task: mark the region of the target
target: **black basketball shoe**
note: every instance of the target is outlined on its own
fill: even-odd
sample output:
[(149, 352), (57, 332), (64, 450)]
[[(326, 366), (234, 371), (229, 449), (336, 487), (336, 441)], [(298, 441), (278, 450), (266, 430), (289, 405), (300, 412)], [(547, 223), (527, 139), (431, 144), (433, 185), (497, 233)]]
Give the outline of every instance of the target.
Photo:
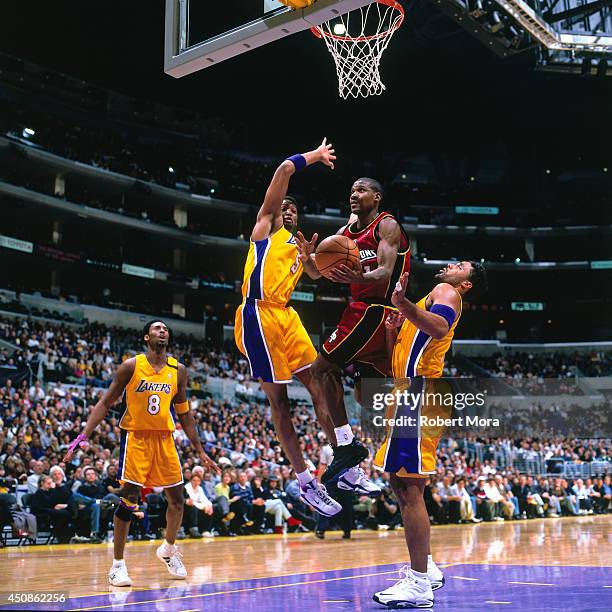
[(366, 447), (358, 440), (355, 437), (350, 444), (341, 446), (334, 447), (334, 458), (332, 462), (328, 467), (321, 479), (322, 483), (327, 486), (337, 481), (339, 477), (343, 475), (348, 470), (353, 467), (358, 465), (367, 458), (369, 453)]

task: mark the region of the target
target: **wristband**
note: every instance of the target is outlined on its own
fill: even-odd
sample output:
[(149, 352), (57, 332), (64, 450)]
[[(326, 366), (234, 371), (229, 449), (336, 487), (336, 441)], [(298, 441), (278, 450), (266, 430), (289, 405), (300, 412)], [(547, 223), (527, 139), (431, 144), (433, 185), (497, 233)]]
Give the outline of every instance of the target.
[(184, 402), (174, 404), (175, 410), (177, 414), (183, 414), (189, 412), (189, 405), (188, 401), (184, 401)]
[(81, 449), (85, 449), (89, 447), (89, 442), (87, 441), (87, 437), (84, 433), (80, 433), (75, 439), (68, 447), (68, 451), (74, 451), (78, 445)]
[(306, 167), (307, 163), (303, 155), (299, 154), (291, 156), (286, 159), (294, 164), (296, 172), (298, 172)]

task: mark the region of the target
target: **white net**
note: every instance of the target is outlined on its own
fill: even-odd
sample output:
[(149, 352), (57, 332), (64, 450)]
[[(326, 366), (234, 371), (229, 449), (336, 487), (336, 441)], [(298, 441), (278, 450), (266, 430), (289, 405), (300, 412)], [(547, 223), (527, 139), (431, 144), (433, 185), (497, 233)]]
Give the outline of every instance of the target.
[(379, 70), (381, 57), (388, 45), (394, 32), (398, 29), (404, 19), (404, 12), (402, 6), (394, 0), (377, 0), (370, 4), (312, 28), (313, 33), (324, 40), (334, 59), (339, 83), (339, 94), (342, 99), (365, 97), (381, 94), (386, 88), (381, 79)]

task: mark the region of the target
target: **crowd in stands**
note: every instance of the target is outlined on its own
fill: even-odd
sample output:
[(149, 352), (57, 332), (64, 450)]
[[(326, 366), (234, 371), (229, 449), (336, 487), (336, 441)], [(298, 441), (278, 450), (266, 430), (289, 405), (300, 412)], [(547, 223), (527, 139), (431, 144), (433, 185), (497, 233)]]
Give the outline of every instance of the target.
[[(46, 391), (37, 383), (28, 387), (26, 380), (16, 389), (9, 381), (0, 391), (2, 426), (0, 440), (0, 503), (4, 508), (4, 524), (14, 524), (11, 511), (17, 515), (15, 492), (18, 484), (27, 486), (29, 498), (20, 502), (35, 516), (38, 530), (52, 529), (59, 541), (99, 541), (112, 538), (112, 514), (117, 501), (118, 428), (115, 414), (92, 439), (92, 447), (67, 466), (61, 458), (85, 418), (84, 404), (90, 405), (97, 399), (91, 389), (67, 390), (58, 384), (48, 383)], [(295, 476), (276, 441), (270, 422), (269, 408), (259, 403), (191, 397), (190, 401), (206, 449), (224, 471), (219, 478), (198, 466), (185, 435), (179, 428), (174, 435), (183, 460), (186, 505), (182, 534), (193, 537), (316, 529), (318, 517), (300, 501)], [(609, 458), (609, 440), (578, 440), (565, 438), (547, 441), (509, 438), (484, 440), (446, 439), (439, 449), (437, 474), (431, 478), (425, 491), (428, 510), (433, 523), (512, 519), (608, 512), (611, 498), (610, 476), (568, 479), (561, 476), (531, 476), (520, 471), (520, 460), (539, 454), (552, 459), (558, 457), (578, 463)], [(397, 504), (385, 476), (362, 464), (365, 470), (384, 490), (375, 500), (363, 497), (351, 500), (352, 526), (375, 529), (392, 529), (400, 524)], [(160, 490), (145, 490), (132, 527), (132, 538), (158, 538), (164, 526), (165, 502)], [(315, 472), (325, 440), (306, 406), (296, 406), (294, 416), (306, 462)]]
[[(138, 331), (109, 327), (93, 323), (81, 327), (39, 322), (33, 319), (14, 319), (0, 316), (0, 338), (18, 347), (11, 356), (6, 348), (0, 350), (0, 366), (7, 365), (17, 366), (28, 364), (33, 368), (34, 376), (45, 380), (70, 382), (99, 387), (109, 386), (115, 368), (129, 352), (141, 350), (142, 344)], [(533, 385), (523, 388), (531, 394), (569, 395), (576, 393), (574, 381), (577, 374), (585, 376), (612, 376), (612, 351), (586, 351), (578, 353), (536, 353), (515, 352), (468, 358), (481, 369), (468, 371), (450, 358), (444, 373), (449, 376), (479, 376), (479, 383), (484, 375), (499, 378), (516, 387), (518, 381), (533, 381)], [(177, 335), (171, 348), (174, 355), (189, 368), (192, 378), (203, 382), (208, 376), (234, 379), (239, 383), (250, 382), (247, 360), (232, 345), (216, 349), (195, 338)], [(239, 393), (253, 394), (253, 384), (239, 388)]]
[(530, 395), (582, 395), (583, 391), (576, 382), (576, 377), (600, 377), (612, 375), (612, 350), (586, 350), (581, 352), (539, 352), (509, 351), (490, 355), (463, 357), (461, 362), (451, 358), (445, 369), (445, 375), (454, 376), (475, 377), (490, 394), (504, 394), (504, 386), (514, 389), (523, 394)]
[[(19, 367), (29, 366), (34, 376), (47, 381), (60, 381), (105, 388), (109, 385), (117, 365), (129, 354), (142, 349), (142, 343), (138, 331), (93, 324), (81, 326), (56, 325), (31, 319), (12, 319), (0, 316), (0, 338), (17, 347), (11, 354), (7, 347), (0, 349), (0, 367)], [(198, 389), (198, 384), (209, 376), (236, 379), (239, 383), (248, 376), (248, 362), (235, 350), (216, 350), (208, 348), (203, 341), (178, 335), (173, 342), (173, 354), (188, 367), (196, 384), (191, 388)]]
[(434, 523), (448, 523), (517, 520), (529, 518), (571, 516), (609, 512), (612, 489), (610, 475), (585, 480), (578, 478), (572, 481), (559, 477), (534, 476), (501, 471), (482, 474), (478, 477), (448, 474), (428, 481), (425, 491), (425, 499), (428, 512)]
[[(58, 540), (82, 539), (97, 542), (112, 538), (112, 517), (119, 489), (117, 474), (119, 446), (118, 407), (92, 437), (89, 451), (81, 451), (69, 465), (62, 461), (65, 450), (81, 428), (91, 407), (109, 383), (117, 363), (139, 348), (139, 333), (92, 324), (83, 327), (42, 324), (32, 320), (0, 318), (0, 338), (18, 348), (12, 353), (6, 348), (0, 349), (0, 371), (3, 377), (0, 389), (0, 521), (32, 537), (32, 531), (51, 528)], [(185, 433), (178, 427), (175, 438), (183, 463), (186, 503), (182, 533), (194, 537), (317, 529), (318, 517), (301, 502), (294, 474), (274, 435), (270, 412), (256, 383), (250, 380), (247, 361), (233, 350), (212, 350), (193, 338), (177, 337), (173, 352), (191, 371), (190, 403), (201, 438), (209, 453), (224, 471), (218, 478), (199, 466)], [(610, 477), (603, 469), (586, 477), (566, 478), (555, 466), (563, 463), (602, 465), (612, 460), (604, 421), (599, 434), (537, 437), (533, 434), (533, 419), (552, 428), (555, 417), (569, 421), (568, 430), (579, 431), (580, 409), (569, 405), (561, 409), (511, 410), (501, 419), (510, 425), (495, 437), (454, 434), (439, 447), (437, 472), (426, 488), (427, 507), (433, 523), (494, 520), (610, 511), (611, 498)], [(342, 528), (392, 529), (401, 521), (387, 478), (366, 462), (361, 467), (384, 489), (379, 499), (355, 498), (343, 504), (351, 519)], [(294, 401), (293, 417), (305, 459), (313, 472), (317, 472), (325, 440), (308, 405)], [(164, 526), (165, 502), (160, 490), (145, 490), (132, 527), (132, 538), (158, 537)], [(609, 355), (573, 355), (567, 364), (554, 354), (548, 363), (539, 357), (537, 374), (561, 375), (577, 363), (609, 364)], [(226, 378), (234, 392), (221, 399), (206, 392), (210, 378)], [(17, 505), (17, 488), (27, 487), (27, 497)], [(366, 431), (355, 421), (355, 432), (368, 440)], [(18, 377), (22, 367), (29, 366), (29, 375)], [(524, 363), (506, 359), (512, 365)]]
[(539, 381), (543, 379), (573, 379), (576, 375), (576, 369), (583, 376), (594, 377), (612, 375), (612, 351), (564, 352), (528, 353), (520, 351), (494, 354), (486, 357), (475, 357), (474, 361), (494, 376), (513, 381), (535, 379)]

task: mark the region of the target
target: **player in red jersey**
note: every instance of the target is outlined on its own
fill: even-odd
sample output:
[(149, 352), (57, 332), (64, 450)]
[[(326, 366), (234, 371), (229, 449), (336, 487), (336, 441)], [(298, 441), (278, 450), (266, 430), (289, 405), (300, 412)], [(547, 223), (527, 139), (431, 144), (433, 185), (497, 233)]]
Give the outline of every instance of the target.
[[(352, 301), (345, 308), (337, 327), (324, 343), (318, 356), (311, 368), (311, 373), (322, 387), (327, 407), (334, 425), (338, 445), (334, 451), (334, 459), (326, 471), (322, 480), (327, 484), (335, 482), (349, 470), (357, 472), (347, 475), (339, 485), (342, 489), (358, 480), (358, 464), (367, 457), (367, 449), (354, 437), (348, 421), (340, 375), (343, 367), (351, 363), (355, 365), (356, 398), (361, 403), (360, 379), (364, 377), (384, 377), (389, 373), (390, 357), (387, 352), (384, 322), (388, 313), (395, 310), (390, 301), (396, 283), (402, 274), (409, 271), (410, 259), (410, 248), (408, 236), (392, 214), (378, 211), (383, 195), (381, 185), (376, 179), (360, 178), (352, 186), (350, 198), (351, 219), (337, 233), (355, 240), (360, 251), (360, 269), (353, 270), (343, 264), (331, 272), (330, 279), (336, 282), (350, 284)], [(296, 239), (303, 260), (314, 256), (316, 234), (309, 242), (299, 233)]]

